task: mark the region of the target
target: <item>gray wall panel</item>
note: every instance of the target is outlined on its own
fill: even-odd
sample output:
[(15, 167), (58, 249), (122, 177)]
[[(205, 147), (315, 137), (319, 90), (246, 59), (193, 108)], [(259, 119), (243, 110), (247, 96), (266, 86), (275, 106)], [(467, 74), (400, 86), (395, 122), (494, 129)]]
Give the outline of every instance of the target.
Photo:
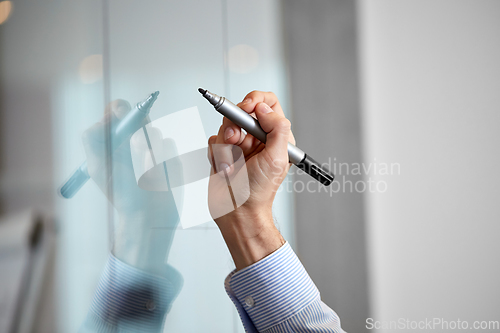
[[(309, 1), (291, 0), (283, 2), (285, 33), (290, 79), (293, 114), (293, 129), (299, 146), (320, 162), (330, 162), (333, 169), (337, 169), (336, 176), (339, 183), (334, 183), (332, 189), (338, 193), (320, 192), (317, 184), (309, 183), (309, 189), (302, 190), (301, 181), (305, 186), (311, 179), (306, 175), (297, 175), (295, 179), (296, 205), (296, 231), (298, 254), (321, 292), (323, 300), (339, 314), (344, 330), (352, 332), (365, 332), (365, 321), (368, 316), (368, 301), (363, 194), (349, 189), (349, 180), (353, 184), (363, 180), (361, 175), (348, 175), (345, 167), (339, 175), (339, 163), (361, 163), (361, 130), (359, 106), (356, 23), (355, 1)], [(346, 182), (346, 191), (341, 190)]]

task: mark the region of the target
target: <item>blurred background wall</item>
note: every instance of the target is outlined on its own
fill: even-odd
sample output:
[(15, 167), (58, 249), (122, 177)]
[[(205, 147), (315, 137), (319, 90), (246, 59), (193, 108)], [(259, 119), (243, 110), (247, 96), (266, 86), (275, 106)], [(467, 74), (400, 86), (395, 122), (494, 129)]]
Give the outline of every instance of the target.
[[(280, 193), (275, 211), (277, 221), (321, 291), (324, 301), (337, 311), (347, 332), (364, 332), (367, 316), (379, 320), (442, 318), (446, 320), (500, 320), (499, 256), (500, 214), (499, 96), (500, 86), (500, 2), (493, 0), (392, 0), (242, 1), (238, 0), (204, 1), (201, 10), (197, 1), (91, 1), (81, 2), (13, 0), (9, 17), (0, 23), (0, 208), (2, 216), (33, 209), (53, 222), (55, 237), (52, 260), (46, 260), (46, 272), (33, 332), (75, 332), (84, 318), (109, 250), (108, 223), (113, 223), (113, 212), (96, 186), (88, 183), (72, 201), (55, 196), (57, 188), (84, 158), (80, 134), (101, 118), (106, 99), (123, 98), (133, 103), (159, 88), (162, 94), (156, 107), (156, 117), (198, 104), (208, 136), (216, 130), (221, 119), (198, 97), (195, 88), (205, 85), (237, 102), (250, 90), (275, 90), (292, 120), (299, 147), (336, 169), (338, 181), (382, 183), (378, 191), (313, 192), (299, 187)], [(212, 332), (242, 332), (242, 327), (222, 288), (222, 279), (231, 268), (229, 255), (213, 224), (200, 229), (178, 232), (176, 264), (185, 269), (188, 287), (180, 298), (170, 324), (180, 332), (199, 332), (197, 322), (184, 322), (186, 311), (218, 310), (217, 322), (207, 311), (198, 324)], [(192, 260), (216, 266), (212, 275), (201, 285), (188, 266)], [(352, 173), (353, 164), (363, 162), (368, 172)], [(383, 163), (396, 165), (387, 175), (379, 171)], [(201, 260), (196, 246), (210, 248)], [(307, 175), (293, 175), (295, 181), (308, 182)], [(200, 299), (198, 306), (188, 307), (193, 296)], [(109, 66), (102, 70), (103, 55)]]
[[(329, 194), (296, 191), (297, 247), (305, 265), (322, 292), (322, 298), (338, 312), (347, 331), (358, 332), (365, 330), (365, 319), (369, 317), (381, 322), (403, 320), (418, 321), (429, 319), (480, 321), (498, 320), (500, 290), (495, 283), (500, 277), (499, 259), (500, 183), (500, 157), (497, 153), (500, 142), (499, 76), (500, 28), (500, 3), (496, 1), (419, 1), (363, 0), (356, 3), (349, 1), (284, 1), (285, 27), (295, 133), (300, 144), (325, 160), (331, 158), (342, 191)], [(354, 184), (362, 179), (381, 187), (359, 192), (350, 190), (349, 181)], [(367, 170), (353, 175), (353, 165), (361, 161)]]
[(370, 297), (372, 316), (378, 320), (441, 318), (448, 320), (499, 320), (500, 308), (500, 265), (500, 244), (497, 239), (500, 234), (500, 153), (500, 93), (500, 38), (500, 2), (492, 0), (432, 1), (363, 0), (358, 2), (362, 99), (363, 149), (365, 161), (397, 162), (401, 165), (400, 175), (370, 175), (374, 180), (387, 180), (387, 192), (366, 195), (366, 210)]
[(294, 184), (297, 239), (297, 248), (299, 256), (321, 292), (322, 299), (336, 311), (341, 319), (343, 328), (349, 332), (364, 332), (364, 320), (369, 314), (369, 296), (367, 286), (367, 269), (365, 237), (364, 193), (349, 189), (349, 183), (354, 184), (363, 180), (362, 174), (353, 174), (344, 169), (339, 175), (339, 165), (362, 162), (360, 99), (358, 78), (359, 72), (357, 57), (357, 22), (356, 3), (352, 1), (313, 1), (292, 0), (283, 2), (285, 30), (285, 43), (287, 47), (293, 116), (293, 129), (299, 147), (318, 160), (329, 165), (336, 175), (336, 181), (326, 190), (307, 175), (296, 175)]

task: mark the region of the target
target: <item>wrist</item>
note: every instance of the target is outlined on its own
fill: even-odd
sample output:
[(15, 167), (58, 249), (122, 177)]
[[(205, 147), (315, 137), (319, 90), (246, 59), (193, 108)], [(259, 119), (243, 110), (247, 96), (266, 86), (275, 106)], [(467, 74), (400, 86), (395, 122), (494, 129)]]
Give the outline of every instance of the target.
[(165, 219), (157, 216), (130, 216), (126, 217), (121, 217), (119, 222), (114, 229), (114, 240), (112, 250), (113, 255), (125, 263), (152, 274), (163, 276), (166, 268), (165, 264), (176, 229), (175, 224), (171, 226), (165, 223)]
[(265, 210), (258, 213), (244, 211), (239, 209), (216, 220), (223, 237), (234, 261), (237, 270), (240, 270), (257, 262), (280, 248), (285, 242), (285, 241), (276, 227), (273, 220), (271, 210)]

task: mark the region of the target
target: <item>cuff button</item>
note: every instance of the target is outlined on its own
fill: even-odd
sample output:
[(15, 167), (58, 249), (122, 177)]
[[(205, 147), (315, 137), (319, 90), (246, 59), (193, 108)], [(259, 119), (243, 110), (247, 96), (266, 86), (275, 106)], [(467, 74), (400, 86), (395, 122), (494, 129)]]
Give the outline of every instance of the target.
[(254, 300), (251, 296), (247, 296), (245, 299), (245, 304), (249, 307), (253, 307), (255, 303), (254, 304)]
[(148, 300), (145, 305), (146, 309), (150, 311), (151, 311), (155, 310), (156, 306), (155, 302), (152, 300)]

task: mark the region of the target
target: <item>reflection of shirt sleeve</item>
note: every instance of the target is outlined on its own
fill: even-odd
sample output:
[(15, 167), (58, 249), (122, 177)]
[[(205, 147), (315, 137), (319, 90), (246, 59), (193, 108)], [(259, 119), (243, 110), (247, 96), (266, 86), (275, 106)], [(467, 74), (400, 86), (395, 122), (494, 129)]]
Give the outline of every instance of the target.
[(182, 277), (176, 270), (168, 265), (168, 279), (150, 274), (124, 263), (111, 254), (101, 277), (88, 314), (81, 331), (86, 332), (161, 332), (165, 315), (169, 310), (174, 299), (179, 292), (182, 284)]
[(239, 271), (234, 271), (226, 278), (225, 285), (227, 293), (235, 304), (246, 331), (251, 332), (264, 332), (268, 333), (289, 332), (344, 332), (341, 327), (339, 318), (336, 313), (321, 301), (320, 294), (318, 290), (289, 244), (285, 243), (281, 248), (258, 262)]

